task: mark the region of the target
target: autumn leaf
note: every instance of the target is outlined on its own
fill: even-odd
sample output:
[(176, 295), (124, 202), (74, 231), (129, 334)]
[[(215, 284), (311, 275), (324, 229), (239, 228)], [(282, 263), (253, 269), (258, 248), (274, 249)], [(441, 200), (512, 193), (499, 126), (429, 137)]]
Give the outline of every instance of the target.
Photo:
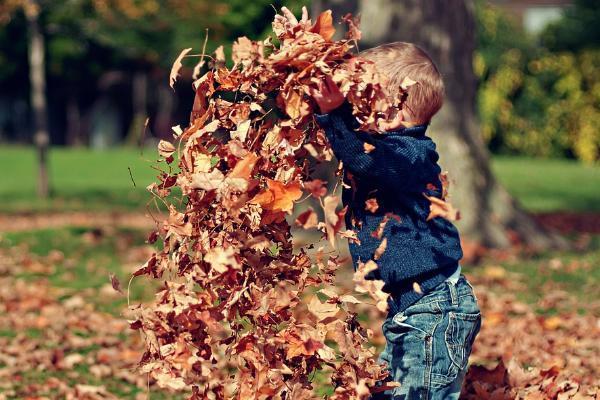
[(332, 10), (325, 10), (318, 16), (317, 20), (311, 29), (311, 32), (317, 33), (323, 37), (327, 41), (331, 40), (335, 33), (335, 29), (333, 26)]
[(364, 152), (368, 154), (375, 150), (375, 146), (369, 143), (365, 142), (363, 143), (364, 151)]
[(187, 48), (183, 50), (182, 50), (174, 62), (172, 67), (170, 73), (169, 77), (170, 87), (174, 89), (174, 85), (177, 79), (179, 72), (183, 65), (182, 66), (182, 61), (185, 56), (193, 49), (191, 48)]
[(428, 221), (432, 219), (437, 217), (441, 217), (446, 219), (450, 221), (455, 221), (460, 219), (460, 212), (454, 208), (450, 203), (443, 200), (437, 197), (424, 195), (431, 203), (430, 208), (430, 212), (426, 220)]
[[(342, 220), (340, 213), (335, 212), (340, 200), (339, 196), (326, 196), (323, 202), (323, 208), (325, 216), (325, 222), (327, 237), (331, 245), (331, 246), (335, 248), (335, 235), (339, 230), (341, 226)], [(345, 215), (345, 208), (343, 212)]]
[(314, 179), (303, 183), (303, 188), (309, 191), (313, 197), (318, 199), (326, 194), (327, 192), (326, 182), (319, 179)]
[(230, 266), (235, 269), (239, 269), (241, 267), (235, 256), (235, 251), (231, 246), (225, 249), (218, 247), (220, 248), (211, 248), (207, 254), (205, 255), (204, 260), (211, 265), (212, 269), (219, 273), (223, 273), (227, 271), (227, 266)]
[(368, 279), (365, 278), (369, 273), (375, 271), (378, 267), (374, 261), (370, 260), (365, 263), (361, 262), (358, 263), (358, 267), (354, 273), (353, 280), (356, 286), (356, 290), (360, 293), (368, 293), (376, 302), (376, 308), (382, 312), (386, 312), (388, 307), (387, 301), (389, 296), (389, 294), (382, 291), (384, 284), (384, 282), (380, 280)]
[(160, 140), (158, 146), (158, 151), (161, 157), (167, 158), (171, 157), (176, 150), (174, 146), (171, 143), (164, 140)]
[(317, 321), (321, 321), (330, 318), (334, 317), (340, 310), (336, 303), (323, 303), (315, 296), (313, 296), (307, 306), (310, 313), (317, 317)]
[(123, 294), (123, 293), (120, 282), (113, 272), (109, 273), (109, 278), (113, 289), (121, 294)]
[(384, 237), (383, 239), (375, 251), (373, 256), (374, 260), (379, 260), (381, 256), (385, 251), (387, 247), (387, 238)]
[(379, 206), (377, 200), (378, 199), (372, 198), (365, 201), (365, 208), (366, 210), (371, 212), (374, 213), (378, 210)]
[(305, 229), (309, 229), (317, 227), (318, 223), (318, 216), (312, 208), (310, 208), (305, 211), (299, 215), (295, 221), (296, 225), (300, 226)]
[(263, 209), (274, 211), (281, 211), (290, 213), (293, 207), (294, 201), (298, 200), (302, 194), (300, 182), (294, 181), (287, 184), (282, 182), (270, 179), (267, 179), (267, 189), (257, 195), (252, 199), (252, 203), (260, 204)]

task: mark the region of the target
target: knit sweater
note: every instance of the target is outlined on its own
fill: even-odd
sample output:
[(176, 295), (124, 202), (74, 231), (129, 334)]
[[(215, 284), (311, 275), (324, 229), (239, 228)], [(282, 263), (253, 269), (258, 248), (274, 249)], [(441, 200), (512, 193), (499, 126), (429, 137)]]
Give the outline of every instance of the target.
[[(315, 115), (317, 122), (325, 131), (335, 155), (343, 164), (345, 186), (342, 193), (342, 203), (349, 208), (345, 216), (346, 228), (356, 231), (360, 244), (350, 241), (349, 248), (355, 270), (359, 261), (365, 262), (372, 259), (383, 238), (387, 238), (387, 248), (376, 262), (379, 267), (368, 278), (380, 279), (385, 283), (383, 290), (391, 294), (388, 302), (390, 315), (402, 311), (455, 272), (462, 254), (458, 231), (451, 222), (439, 217), (426, 221), (430, 211), (430, 202), (424, 195), (441, 197), (442, 187), (435, 143), (425, 135), (427, 125), (422, 125), (379, 134), (357, 131), (358, 123), (346, 105), (328, 114)], [(380, 240), (373, 233), (377, 229), (387, 213), (388, 218)], [(379, 207), (372, 212), (366, 209), (367, 199), (375, 199)], [(365, 151), (365, 143), (375, 146), (369, 152)], [(389, 218), (390, 213), (396, 217)], [(415, 281), (420, 289), (416, 288)]]

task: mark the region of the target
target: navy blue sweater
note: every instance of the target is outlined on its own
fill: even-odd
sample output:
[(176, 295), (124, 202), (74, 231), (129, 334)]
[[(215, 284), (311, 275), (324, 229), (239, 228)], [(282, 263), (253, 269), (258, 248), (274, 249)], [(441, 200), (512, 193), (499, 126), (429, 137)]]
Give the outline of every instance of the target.
[[(343, 162), (345, 183), (349, 185), (354, 181), (353, 188), (343, 188), (342, 202), (349, 207), (345, 217), (346, 228), (356, 231), (360, 244), (349, 242), (349, 248), (355, 269), (359, 260), (365, 262), (372, 258), (382, 239), (372, 236), (387, 212), (400, 217), (388, 219), (381, 237), (387, 238), (387, 247), (377, 262), (378, 268), (370, 277), (383, 280), (385, 284), (383, 290), (390, 293), (389, 310), (391, 315), (403, 310), (455, 272), (462, 254), (458, 231), (451, 222), (439, 217), (426, 222), (430, 209), (430, 202), (424, 195), (440, 197), (442, 188), (439, 176), (441, 170), (439, 166), (435, 143), (425, 135), (427, 126), (423, 125), (380, 134), (357, 131), (358, 124), (346, 105), (328, 114), (316, 115), (317, 122), (325, 131), (337, 159)], [(365, 209), (366, 200), (375, 198), (379, 207), (374, 213)], [(375, 147), (369, 153), (365, 152), (365, 142)], [(419, 283), (422, 294), (414, 290), (414, 282)]]

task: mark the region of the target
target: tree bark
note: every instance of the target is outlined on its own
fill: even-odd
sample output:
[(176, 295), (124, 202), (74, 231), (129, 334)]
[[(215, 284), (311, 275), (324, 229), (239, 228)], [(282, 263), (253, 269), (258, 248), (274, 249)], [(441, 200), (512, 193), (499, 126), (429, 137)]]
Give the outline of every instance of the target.
[(66, 141), (68, 146), (77, 147), (83, 146), (84, 142), (81, 132), (82, 132), (81, 125), (81, 114), (77, 100), (77, 96), (74, 93), (69, 96), (66, 106), (67, 136), (66, 134), (67, 140)]
[(473, 0), (330, 0), (322, 2), (324, 8), (332, 8), (338, 18), (350, 11), (361, 16), (362, 44), (364, 48), (395, 41), (413, 42), (423, 48), (431, 56), (443, 75), (446, 88), (445, 104), (433, 120), (429, 132), (438, 145), (441, 165), (449, 170), (450, 179), (454, 184), (450, 189), (452, 201), (461, 211), (462, 219), (458, 224), (463, 235), (487, 247), (502, 248), (510, 246), (515, 240), (537, 249), (564, 247), (566, 242), (558, 236), (542, 229), (517, 203), (496, 180), (490, 168), (490, 157), (480, 132), (476, 112), (477, 81), (472, 68), (473, 53), (475, 49), (475, 25)]
[(132, 88), (132, 100), (133, 116), (126, 142), (130, 145), (134, 145), (139, 147), (143, 146), (145, 123), (147, 116), (147, 79), (147, 72), (139, 70), (133, 73)]
[(39, 4), (33, 0), (30, 0), (30, 7), (24, 8), (28, 23), (29, 43), (28, 55), (29, 61), (29, 71), (31, 90), (30, 92), (34, 126), (34, 141), (38, 155), (38, 184), (37, 191), (39, 197), (46, 198), (50, 195), (50, 186), (48, 174), (48, 149), (50, 142), (48, 130), (47, 115), (45, 63), (45, 58), (44, 37), (41, 31), (39, 23)]

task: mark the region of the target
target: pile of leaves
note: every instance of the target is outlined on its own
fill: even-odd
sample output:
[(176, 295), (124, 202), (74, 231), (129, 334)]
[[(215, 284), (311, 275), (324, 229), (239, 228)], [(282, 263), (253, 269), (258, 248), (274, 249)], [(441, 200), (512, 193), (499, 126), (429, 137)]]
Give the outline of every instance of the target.
[[(575, 297), (562, 289), (559, 282), (550, 281), (541, 288), (541, 295), (534, 308), (527, 304), (517, 300), (518, 295), (531, 290), (524, 281), (526, 277), (517, 273), (511, 273), (500, 266), (490, 264), (469, 279), (474, 283), (483, 318), (482, 329), (476, 340), (473, 353), (470, 359), (472, 365), (467, 374), (461, 398), (477, 400), (548, 399), (598, 399), (600, 388), (597, 375), (600, 366), (598, 357), (600, 328), (598, 321), (598, 301), (578, 301)], [(591, 269), (591, 265), (577, 261), (571, 265), (563, 265), (559, 259), (551, 259), (547, 266), (543, 263), (539, 268), (540, 275), (548, 272), (544, 269), (559, 269), (569, 274), (569, 269), (578, 268)], [(590, 293), (594, 293), (594, 288), (590, 288)]]
[[(0, 399), (47, 399), (51, 398), (95, 400), (121, 398), (114, 393), (121, 389), (121, 395), (131, 391), (145, 392), (148, 384), (147, 378), (134, 372), (134, 368), (141, 355), (139, 339), (128, 328), (126, 321), (104, 312), (98, 311), (83, 292), (50, 286), (49, 277), (55, 274), (56, 270), (62, 270), (66, 276), (69, 272), (68, 264), (75, 260), (67, 259), (61, 251), (53, 250), (43, 257), (30, 253), (19, 245), (8, 250), (0, 249)], [(89, 296), (103, 299), (107, 302), (114, 301), (119, 295), (107, 284)], [(18, 275), (38, 278), (34, 280), (14, 277)]]
[[(329, 194), (323, 181), (311, 178), (311, 161), (330, 161), (333, 155), (324, 134), (314, 120), (315, 105), (310, 94), (327, 76), (340, 87), (363, 130), (375, 130), (380, 118), (388, 119), (401, 105), (388, 102), (373, 64), (352, 55), (352, 48), (361, 35), (350, 14), (344, 18), (349, 28), (344, 40), (335, 41), (331, 12), (326, 10), (313, 24), (305, 14), (299, 22), (292, 15), (276, 16), (273, 25), (277, 46), (271, 38), (258, 43), (242, 36), (232, 46), (233, 67), (227, 68), (221, 47), (211, 59), (209, 71), (195, 81), (196, 98), (190, 124), (185, 130), (175, 128), (175, 144), (161, 140), (158, 152), (169, 167), (149, 189), (169, 208), (169, 216), (150, 236), (150, 242), (162, 241), (160, 248), (133, 276), (145, 275), (165, 282), (152, 304), (133, 306), (131, 328), (142, 331), (147, 348), (141, 362), (141, 371), (150, 375), (160, 386), (178, 390), (192, 390), (191, 399), (314, 399), (313, 379), (316, 374), (329, 380), (334, 390), (331, 399), (367, 398), (372, 391), (386, 389), (375, 384), (386, 377), (385, 366), (377, 363), (375, 350), (369, 343), (370, 331), (360, 326), (353, 308), (360, 300), (354, 295), (341, 295), (331, 284), (343, 260), (337, 252), (320, 247), (312, 260), (305, 248), (293, 249), (290, 223), (286, 219), (303, 196), (317, 198), (323, 209), (324, 222), (312, 208), (301, 214), (294, 223), (305, 229), (317, 230), (335, 248), (336, 236), (357, 240), (353, 231), (341, 231), (345, 209), (337, 210), (340, 197)], [(382, 313), (387, 307), (387, 294), (381, 291), (382, 281), (365, 280), (365, 274), (378, 267), (373, 260), (359, 266), (354, 279), (358, 291), (372, 296)], [(191, 49), (185, 49), (176, 61), (171, 75), (173, 84), (184, 59)], [(174, 187), (183, 194), (180, 199), (173, 194)], [(204, 57), (195, 69), (195, 74), (203, 67)]]

